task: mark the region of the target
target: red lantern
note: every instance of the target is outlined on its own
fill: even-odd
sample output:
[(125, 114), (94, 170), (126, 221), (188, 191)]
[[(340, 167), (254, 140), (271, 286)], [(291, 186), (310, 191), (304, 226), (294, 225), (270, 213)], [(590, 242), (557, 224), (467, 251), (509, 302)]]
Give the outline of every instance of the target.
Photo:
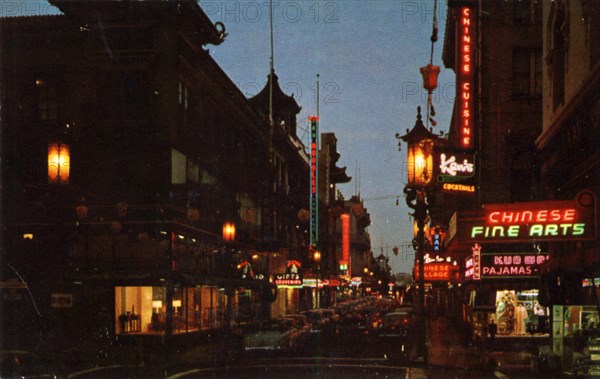
[(438, 84), (437, 82), (438, 76), (440, 72), (440, 67), (432, 64), (428, 64), (427, 66), (419, 68), (423, 78), (423, 87), (430, 93), (436, 88)]

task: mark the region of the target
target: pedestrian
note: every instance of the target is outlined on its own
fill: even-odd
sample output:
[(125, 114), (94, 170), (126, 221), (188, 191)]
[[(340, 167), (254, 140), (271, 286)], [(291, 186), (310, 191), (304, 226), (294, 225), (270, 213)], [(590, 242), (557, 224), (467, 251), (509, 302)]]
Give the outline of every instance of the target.
[(492, 319), (488, 327), (488, 331), (490, 336), (491, 341), (492, 339), (493, 341), (497, 332), (497, 325), (495, 324), (493, 319)]

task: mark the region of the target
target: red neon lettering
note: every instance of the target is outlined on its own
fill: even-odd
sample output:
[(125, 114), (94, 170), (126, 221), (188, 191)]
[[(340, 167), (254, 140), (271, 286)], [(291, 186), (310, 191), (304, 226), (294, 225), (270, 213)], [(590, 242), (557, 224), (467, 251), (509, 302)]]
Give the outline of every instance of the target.
[(470, 111), (472, 98), (471, 88), (471, 84), (468, 80), (472, 72), (471, 27), (471, 18), (470, 20), (471, 10), (467, 6), (460, 9), (461, 14), (460, 25), (458, 29), (461, 35), (459, 40), (463, 42), (459, 51), (461, 52), (459, 65), (463, 75), (460, 87), (460, 93), (458, 94), (463, 112), (459, 113), (459, 120), (461, 131), (461, 144), (465, 147), (471, 147), (472, 142), (471, 135), (472, 131), (471, 124), (471, 116)]
[(563, 218), (564, 221), (573, 221), (575, 218), (575, 209), (568, 209), (566, 210), (565, 210)]
[(520, 211), (495, 211), (488, 213), (487, 220), (489, 224), (518, 224), (535, 222), (536, 223), (559, 222), (567, 222), (575, 220), (576, 213), (575, 209), (543, 209), (539, 210), (533, 211), (528, 210)]

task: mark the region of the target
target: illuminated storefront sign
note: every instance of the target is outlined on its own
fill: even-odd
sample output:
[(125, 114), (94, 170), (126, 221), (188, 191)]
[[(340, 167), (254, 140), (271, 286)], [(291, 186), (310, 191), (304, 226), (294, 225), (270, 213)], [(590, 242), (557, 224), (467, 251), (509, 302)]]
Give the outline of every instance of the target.
[(457, 98), (457, 122), (459, 134), (458, 146), (463, 149), (472, 149), (474, 145), (474, 104), (473, 100), (475, 89), (473, 71), (475, 67), (474, 61), (475, 31), (474, 13), (470, 7), (464, 6), (459, 7), (459, 15), (456, 28), (457, 36)]
[(341, 220), (342, 228), (342, 256), (339, 264), (343, 264), (348, 266), (349, 262), (350, 242), (350, 215), (345, 213), (340, 216)]
[(274, 281), (276, 285), (297, 286), (302, 286), (303, 280), (301, 270), (301, 262), (294, 260), (290, 260), (287, 264), (286, 273), (282, 274), (275, 274), (275, 279)]
[(481, 278), (481, 247), (480, 245), (476, 243), (472, 248), (473, 266), (473, 279), (476, 280), (480, 280)]
[(496, 278), (528, 278), (540, 276), (540, 267), (549, 260), (549, 254), (519, 253), (481, 254), (481, 275), (479, 279), (476, 278), (473, 271), (473, 258), (468, 258), (465, 263), (465, 278), (474, 280)]
[(474, 185), (475, 173), (475, 155), (442, 148), (434, 152), (434, 165), (436, 178), (437, 182), (441, 184), (441, 191), (453, 193), (461, 193), (465, 195), (473, 195), (476, 191), (476, 186)]
[(596, 200), (594, 194), (586, 190), (579, 193), (574, 200), (534, 202), (484, 205), (484, 209), (469, 216), (458, 217), (457, 235), (461, 241), (478, 242), (511, 243), (516, 242), (539, 241), (592, 240), (596, 239)]
[[(303, 286), (306, 287), (316, 287), (317, 285), (317, 280), (313, 278), (304, 278), (303, 281)], [(325, 280), (319, 279), (318, 282), (318, 287), (321, 288), (329, 285), (329, 280)]]
[(299, 286), (302, 286), (303, 282), (303, 281), (300, 274), (291, 274), (288, 273), (284, 274), (275, 274), (275, 284), (278, 285)]
[[(457, 271), (457, 267), (451, 263), (429, 263), (424, 265), (424, 281), (449, 281), (453, 278), (453, 274)], [(414, 275), (415, 279), (419, 279), (418, 270), (415, 266)]]
[(470, 185), (454, 183), (443, 183), (442, 186), (442, 190), (449, 192), (454, 192), (471, 193), (475, 193), (476, 189), (475, 185)]
[(439, 174), (437, 178), (438, 182), (443, 183), (448, 183), (460, 181), (474, 177), (475, 171), (474, 155), (472, 154), (445, 152), (436, 153), (436, 166), (439, 171)]
[(311, 153), (310, 166), (311, 167), (310, 174), (310, 245), (316, 248), (318, 239), (318, 116), (309, 116), (310, 128), (310, 149)]
[(466, 279), (469, 278), (473, 278), (474, 272), (474, 270), (473, 257), (468, 257), (465, 262), (465, 266), (464, 275)]

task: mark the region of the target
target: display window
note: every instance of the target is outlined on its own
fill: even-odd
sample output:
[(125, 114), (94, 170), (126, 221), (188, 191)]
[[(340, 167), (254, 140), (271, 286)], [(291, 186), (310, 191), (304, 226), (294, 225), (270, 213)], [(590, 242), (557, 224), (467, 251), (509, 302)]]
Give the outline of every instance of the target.
[(538, 303), (538, 290), (517, 291), (511, 290), (496, 291), (495, 310), (490, 317), (497, 326), (497, 334), (501, 336), (520, 336), (540, 334), (549, 334), (548, 321), (549, 310)]
[[(128, 334), (132, 333), (147, 334), (165, 334), (167, 314), (166, 287), (138, 286), (128, 286), (126, 287), (115, 287), (115, 329), (117, 334)], [(223, 323), (226, 306), (226, 297), (223, 290), (216, 287), (205, 286), (197, 287), (179, 287), (174, 289), (172, 299), (173, 321), (173, 333), (184, 333), (220, 327)], [(231, 303), (235, 306), (236, 302), (233, 298)]]
[(600, 334), (600, 318), (598, 314), (598, 308), (595, 306), (585, 306), (568, 306), (564, 307), (564, 336), (568, 337), (592, 334)]

